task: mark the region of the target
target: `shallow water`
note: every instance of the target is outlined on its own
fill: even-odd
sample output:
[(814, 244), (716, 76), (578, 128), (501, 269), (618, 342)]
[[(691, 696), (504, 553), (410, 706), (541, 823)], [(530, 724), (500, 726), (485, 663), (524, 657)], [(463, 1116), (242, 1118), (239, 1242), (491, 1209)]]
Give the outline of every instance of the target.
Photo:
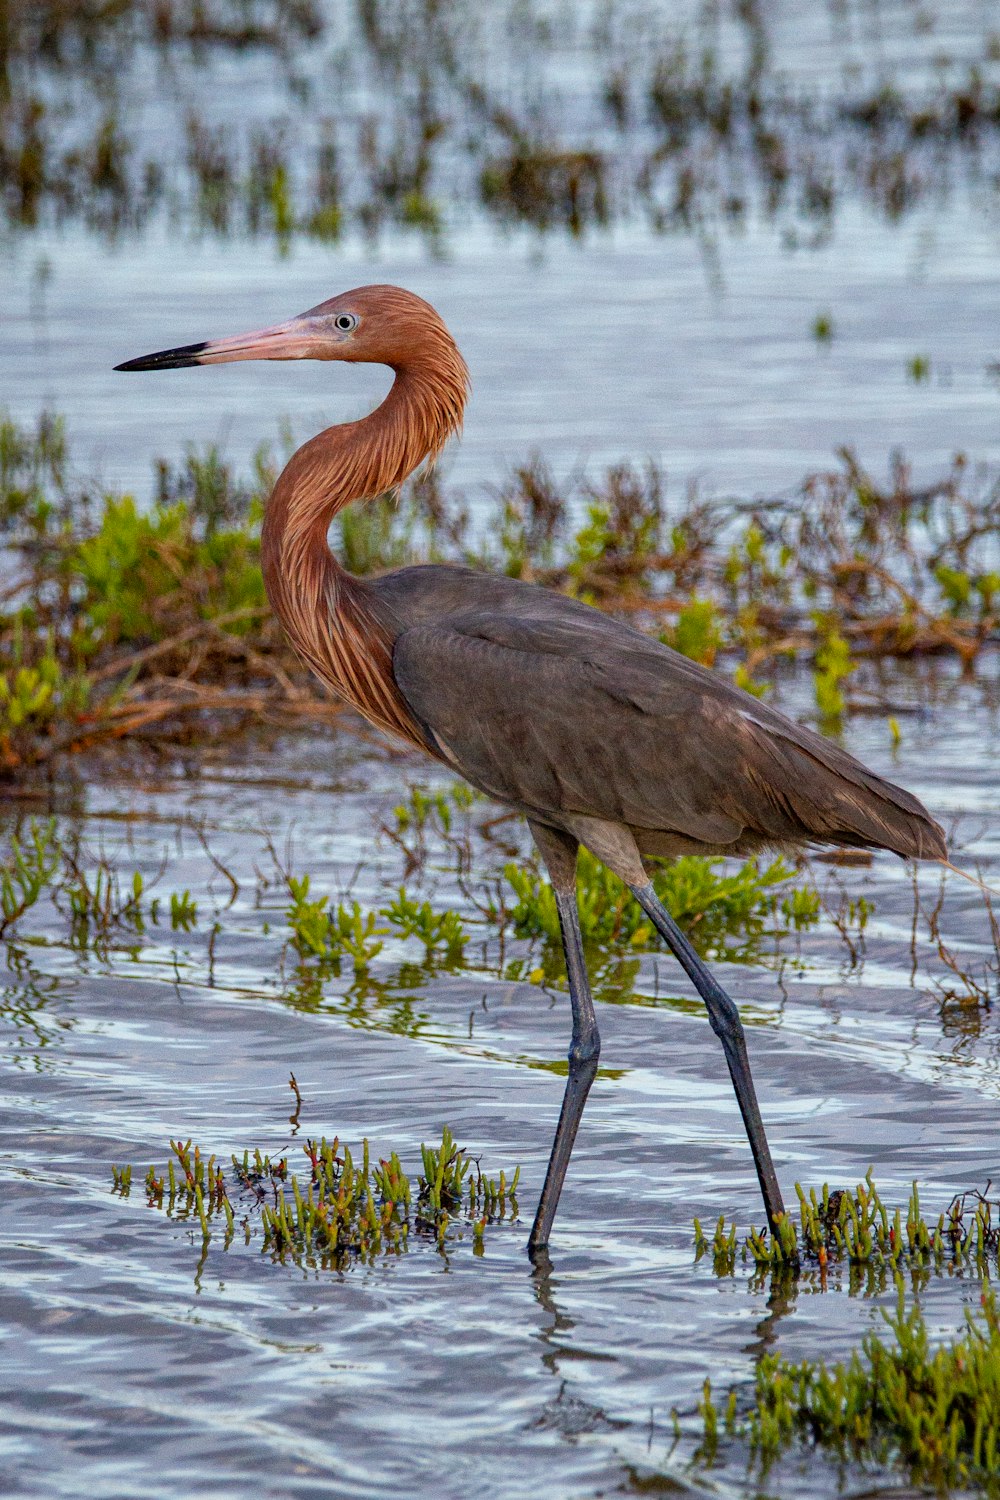
[[(676, 503), (692, 479), (706, 490), (756, 494), (791, 488), (808, 472), (829, 468), (844, 444), (881, 474), (891, 449), (901, 449), (923, 479), (937, 474), (959, 450), (981, 463), (1000, 460), (1000, 391), (987, 368), (999, 355), (995, 313), (998, 236), (995, 228), (963, 219), (889, 233), (848, 214), (826, 250), (781, 256), (764, 230), (719, 247), (717, 282), (692, 240), (612, 233), (584, 248), (552, 242), (537, 260), (526, 243), (469, 242), (452, 261), (427, 260), (413, 247), (327, 251), (301, 246), (284, 262), (246, 245), (191, 246), (169, 259), (157, 243), (122, 249), (95, 279), (93, 246), (70, 236), (47, 247), (53, 280), (33, 314), (31, 263), (21, 256), (0, 269), (6, 304), (5, 343), (18, 375), (5, 394), (13, 414), (28, 419), (44, 404), (65, 413), (80, 465), (143, 496), (155, 457), (216, 441), (245, 465), (261, 440), (277, 446), (280, 419), (287, 417), (300, 441), (323, 425), (359, 416), (381, 399), (389, 380), (380, 369), (275, 362), (124, 376), (112, 370), (125, 357), (277, 321), (359, 283), (397, 281), (431, 300), (445, 315), (469, 363), (474, 386), (462, 441), (444, 460), (449, 479), (474, 493), (537, 449), (562, 477), (582, 464), (593, 473), (624, 456), (662, 462)], [(809, 330), (819, 312), (833, 315), (833, 344), (818, 347)], [(931, 378), (914, 383), (907, 366), (917, 354), (930, 357)]]
[[(4, 804), (4, 826), (50, 811), (129, 878), (134, 869), (199, 903), (193, 933), (157, 926), (104, 952), (72, 947), (64, 915), (33, 913), (0, 988), (0, 1224), (6, 1269), (0, 1289), (0, 1469), (5, 1494), (106, 1497), (540, 1494), (569, 1497), (634, 1491), (654, 1475), (662, 1493), (832, 1495), (841, 1478), (818, 1458), (790, 1459), (759, 1483), (736, 1448), (711, 1472), (693, 1463), (701, 1388), (748, 1381), (762, 1348), (810, 1358), (846, 1356), (893, 1294), (854, 1295), (836, 1275), (825, 1296), (807, 1279), (787, 1298), (693, 1265), (691, 1218), (760, 1220), (753, 1169), (719, 1050), (696, 998), (666, 955), (642, 955), (629, 983), (597, 975), (603, 1054), (562, 1201), (549, 1267), (532, 1269), (523, 1250), (559, 1106), (569, 1018), (564, 989), (501, 977), (497, 940), (472, 942), (464, 970), (424, 972), (410, 946), (389, 942), (364, 984), (348, 976), (310, 987), (286, 944), (282, 895), (266, 840), (322, 893), (379, 906), (404, 877), (400, 851), (380, 830), (409, 783), (440, 784), (426, 762), (371, 747), (348, 730), (250, 740), (143, 760), (128, 753), (60, 766), (53, 783)], [(400, 280), (444, 312), (472, 366), (475, 396), (448, 474), (474, 495), (537, 448), (559, 473), (649, 454), (665, 463), (674, 502), (690, 482), (747, 495), (791, 487), (848, 443), (879, 473), (896, 447), (928, 478), (961, 449), (977, 464), (1000, 459), (1000, 395), (986, 367), (997, 358), (997, 216), (989, 188), (930, 200), (895, 225), (847, 201), (823, 243), (792, 247), (773, 224), (749, 222), (740, 234), (652, 236), (629, 224), (574, 244), (462, 224), (439, 256), (403, 236), (326, 247), (201, 240), (159, 229), (111, 248), (75, 228), (17, 236), (0, 257), (3, 402), (25, 420), (46, 404), (66, 413), (75, 461), (145, 496), (153, 459), (216, 440), (241, 462), (289, 416), (298, 435), (368, 409), (388, 383), (378, 370), (246, 365), (126, 380), (110, 367), (128, 356), (282, 318), (359, 281)], [(917, 921), (909, 871), (881, 855), (870, 869), (813, 869), (835, 911), (842, 892), (875, 900), (860, 966), (830, 920), (746, 965), (719, 965), (743, 1009), (765, 1119), (782, 1184), (854, 1184), (871, 1164), (886, 1201), (905, 1201), (913, 1177), (934, 1214), (958, 1191), (999, 1176), (1000, 1053), (994, 1012), (952, 1002), (926, 926), (939, 876), (923, 871)], [(521, 1221), (489, 1227), (482, 1258), (467, 1237), (339, 1274), (280, 1265), (237, 1240), (229, 1250), (146, 1207), (141, 1178), (177, 1135), (221, 1153), (291, 1145), (289, 1071), (305, 1096), (297, 1140), (326, 1133), (400, 1153), (411, 1174), (445, 1122), (490, 1170), (522, 1164)], [(976, 683), (959, 683), (948, 664), (897, 674), (901, 745), (878, 716), (849, 719), (846, 743), (920, 796), (955, 834), (960, 863), (999, 879), (997, 657), (984, 654)], [(990, 8), (943, 6), (930, 41), (914, 32), (908, 6), (781, 7), (772, 36), (778, 65), (831, 87), (853, 65), (923, 77), (935, 47), (979, 57)], [(990, 960), (989, 926), (977, 891), (949, 878), (940, 927), (950, 947), (973, 967)], [(930, 1325), (953, 1331), (978, 1284), (945, 1276), (921, 1292)], [(435, 850), (418, 890), (476, 920), (442, 851)], [(509, 856), (474, 833), (474, 894)], [(808, 715), (810, 684), (784, 682), (783, 706)], [(847, 1492), (877, 1493), (892, 1475), (847, 1473)], [(111, 1195), (111, 1165), (136, 1166), (130, 1198)], [(832, 314), (834, 340), (818, 346), (810, 331), (817, 313)], [(205, 853), (203, 841), (238, 880), (238, 898)], [(929, 380), (908, 377), (913, 355), (930, 357)], [(505, 825), (496, 836), (525, 849), (524, 832)]]
[[(47, 404), (66, 414), (75, 455), (86, 470), (145, 495), (156, 456), (174, 457), (188, 443), (219, 442), (241, 463), (287, 419), (297, 437), (369, 409), (388, 386), (382, 371), (280, 362), (126, 377), (112, 371), (125, 357), (277, 321), (362, 282), (400, 281), (440, 307), (469, 361), (474, 389), (462, 444), (446, 459), (455, 481), (476, 491), (537, 448), (558, 472), (648, 455), (664, 463), (677, 499), (690, 482), (748, 495), (791, 487), (847, 444), (878, 472), (897, 448), (925, 475), (962, 450), (978, 463), (1000, 457), (996, 271), (1000, 240), (998, 131), (985, 129), (957, 143), (915, 147), (913, 203), (897, 216), (878, 210), (853, 174), (837, 185), (836, 209), (819, 221), (801, 216), (792, 187), (783, 215), (756, 206), (732, 222), (716, 207), (722, 188), (671, 233), (653, 234), (638, 208), (574, 241), (562, 233), (499, 228), (475, 206), (475, 170), (446, 176), (454, 204), (442, 235), (428, 239), (389, 224), (369, 236), (350, 226), (336, 243), (198, 234), (184, 218), (107, 242), (71, 221), (7, 235), (0, 261), (0, 322), (7, 373), (2, 401), (23, 419)], [(621, 0), (606, 6), (514, 5), (481, 17), (459, 5), (444, 8), (467, 61), (514, 111), (566, 146), (597, 139), (622, 169), (658, 139), (637, 101), (632, 129), (621, 137), (598, 119), (604, 70), (618, 58), (633, 69), (637, 90), (656, 51), (682, 42), (691, 56), (709, 47), (721, 78), (739, 79), (747, 63), (748, 31), (718, 4), (657, 5)], [(180, 54), (168, 70), (142, 49), (106, 83), (127, 127), (166, 160), (184, 157), (184, 113), (196, 107), (244, 132), (281, 117), (303, 152), (322, 118), (349, 132), (390, 117), (413, 80), (381, 73), (351, 13), (334, 8), (326, 37), (294, 54), (309, 89), (301, 99), (269, 52)], [(806, 6), (788, 0), (765, 9), (768, 59), (763, 88), (823, 108), (883, 86), (919, 101), (979, 70), (986, 87), (1000, 81), (995, 18), (985, 2), (915, 7), (902, 0)], [(831, 320), (833, 336), (826, 344), (812, 336), (817, 316)], [(865, 158), (870, 142), (847, 135), (847, 156)], [(929, 360), (928, 379), (912, 379), (913, 358)], [(443, 65), (429, 42), (431, 71)]]
[[(364, 982), (326, 980), (320, 1000), (303, 985), (284, 939), (281, 890), (261, 887), (253, 871), (274, 875), (264, 838), (313, 877), (313, 891), (383, 902), (402, 875), (400, 850), (372, 834), (424, 764), (368, 752), (349, 733), (256, 745), (236, 767), (224, 749), (208, 776), (99, 774), (52, 789), (63, 830), (78, 828), (124, 872), (161, 873), (157, 893), (190, 888), (200, 912), (192, 935), (157, 928), (104, 954), (74, 951), (55, 916), (33, 920), (2, 1009), (3, 1229), (7, 1265), (0, 1305), (5, 1341), (2, 1460), (10, 1492), (90, 1496), (264, 1494), (605, 1494), (655, 1470), (685, 1488), (743, 1492), (743, 1454), (709, 1475), (690, 1463), (704, 1376), (718, 1389), (750, 1376), (755, 1354), (775, 1340), (787, 1355), (843, 1356), (893, 1295), (817, 1294), (807, 1281), (787, 1302), (693, 1264), (691, 1217), (760, 1219), (752, 1166), (717, 1044), (691, 991), (666, 956), (644, 955), (631, 990), (598, 989), (604, 1051), (560, 1210), (548, 1271), (532, 1270), (523, 1249), (559, 1104), (568, 1019), (565, 992), (497, 977), (495, 943), (464, 972), (421, 976), (406, 945), (390, 942)], [(955, 1191), (995, 1176), (1000, 1064), (992, 1016), (942, 1002), (929, 977), (934, 952), (917, 920), (918, 976), (911, 984), (912, 884), (900, 862), (880, 855), (870, 870), (813, 871), (877, 903), (860, 969), (829, 922), (755, 965), (719, 967), (742, 1004), (764, 1114), (782, 1183), (854, 1183), (871, 1163), (887, 1200), (902, 1201), (917, 1176), (928, 1211), (939, 1211)], [(222, 1154), (289, 1143), (290, 1070), (304, 1093), (300, 1138), (325, 1134), (400, 1152), (409, 1171), (446, 1121), (489, 1170), (522, 1164), (521, 1222), (490, 1227), (480, 1259), (466, 1234), (441, 1255), (432, 1242), (342, 1275), (283, 1266), (237, 1239), (229, 1250), (146, 1207), (140, 1177), (176, 1134)], [(895, 760), (880, 722), (853, 725), (851, 743), (957, 823), (964, 864), (1000, 865), (995, 696), (942, 682), (907, 726)], [(972, 962), (988, 953), (985, 916), (976, 892), (952, 881), (942, 923), (948, 942)], [(977, 1285), (948, 1277), (924, 1291), (930, 1322), (952, 1328)], [(439, 849), (424, 880), (438, 904), (463, 904)], [(505, 857), (477, 838), (473, 890)], [(136, 1165), (130, 1198), (111, 1195), (110, 1165)], [(196, 828), (241, 885), (238, 899), (208, 860)], [(798, 1493), (792, 1465), (770, 1478), (768, 1492)], [(810, 1493), (835, 1492), (836, 1475), (815, 1463)], [(931, 907), (938, 881), (925, 870), (920, 888)], [(214, 917), (221, 925), (210, 966), (206, 945)], [(685, 1432), (674, 1452), (673, 1407)]]

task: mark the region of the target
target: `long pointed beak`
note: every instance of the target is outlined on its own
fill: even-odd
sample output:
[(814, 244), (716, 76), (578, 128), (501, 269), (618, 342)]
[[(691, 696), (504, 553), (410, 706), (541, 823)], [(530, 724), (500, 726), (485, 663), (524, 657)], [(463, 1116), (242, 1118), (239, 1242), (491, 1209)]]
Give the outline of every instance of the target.
[(317, 357), (324, 341), (322, 328), (318, 321), (306, 315), (272, 327), (226, 338), (182, 346), (129, 360), (114, 367), (119, 371), (152, 371), (243, 360), (281, 360)]

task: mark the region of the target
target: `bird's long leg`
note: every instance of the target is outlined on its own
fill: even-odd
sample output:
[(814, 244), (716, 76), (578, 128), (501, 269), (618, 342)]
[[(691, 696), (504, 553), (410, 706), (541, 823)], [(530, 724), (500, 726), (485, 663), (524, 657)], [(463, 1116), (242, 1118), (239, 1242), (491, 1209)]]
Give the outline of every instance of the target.
[(566, 964), (572, 1014), (572, 1030), (567, 1081), (560, 1116), (550, 1156), (546, 1176), (528, 1243), (529, 1253), (547, 1245), (569, 1161), (588, 1094), (597, 1071), (600, 1049), (600, 1040), (584, 958), (577, 902), (575, 873), (577, 842), (553, 830), (537, 828), (532, 822), (532, 832), (547, 863), (552, 880)]
[(694, 984), (706, 1005), (711, 1026), (721, 1041), (752, 1151), (769, 1223), (773, 1231), (778, 1216), (784, 1213), (783, 1202), (762, 1122), (750, 1069), (743, 1028), (736, 1005), (716, 980), (657, 896), (652, 884), (631, 887), (633, 893)]
[(547, 1245), (560, 1194), (585, 1103), (598, 1066), (600, 1042), (583, 954), (576, 893), (555, 890), (555, 899), (559, 915), (572, 1010), (572, 1030), (567, 1081), (559, 1120), (551, 1152), (543, 1188), (528, 1244), (530, 1252)]

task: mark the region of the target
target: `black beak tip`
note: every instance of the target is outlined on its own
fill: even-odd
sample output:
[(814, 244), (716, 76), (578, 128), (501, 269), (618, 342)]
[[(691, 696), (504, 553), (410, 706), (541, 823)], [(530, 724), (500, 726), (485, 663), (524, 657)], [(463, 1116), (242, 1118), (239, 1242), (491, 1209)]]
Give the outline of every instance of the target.
[(200, 362), (199, 356), (208, 348), (205, 341), (160, 352), (126, 361), (114, 367), (116, 371), (132, 372), (149, 371), (197, 366)]

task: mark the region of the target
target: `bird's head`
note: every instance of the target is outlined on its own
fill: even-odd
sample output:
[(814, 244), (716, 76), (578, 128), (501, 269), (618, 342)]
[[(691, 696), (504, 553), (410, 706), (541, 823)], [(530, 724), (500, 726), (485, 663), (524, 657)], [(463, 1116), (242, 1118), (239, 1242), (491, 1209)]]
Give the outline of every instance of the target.
[(275, 360), (308, 359), (382, 363), (399, 370), (434, 357), (461, 360), (454, 343), (442, 319), (430, 304), (409, 291), (390, 285), (374, 285), (356, 289), (333, 298), (288, 321), (248, 333), (181, 346), (126, 361), (115, 368), (121, 371), (149, 371), (245, 360)]

